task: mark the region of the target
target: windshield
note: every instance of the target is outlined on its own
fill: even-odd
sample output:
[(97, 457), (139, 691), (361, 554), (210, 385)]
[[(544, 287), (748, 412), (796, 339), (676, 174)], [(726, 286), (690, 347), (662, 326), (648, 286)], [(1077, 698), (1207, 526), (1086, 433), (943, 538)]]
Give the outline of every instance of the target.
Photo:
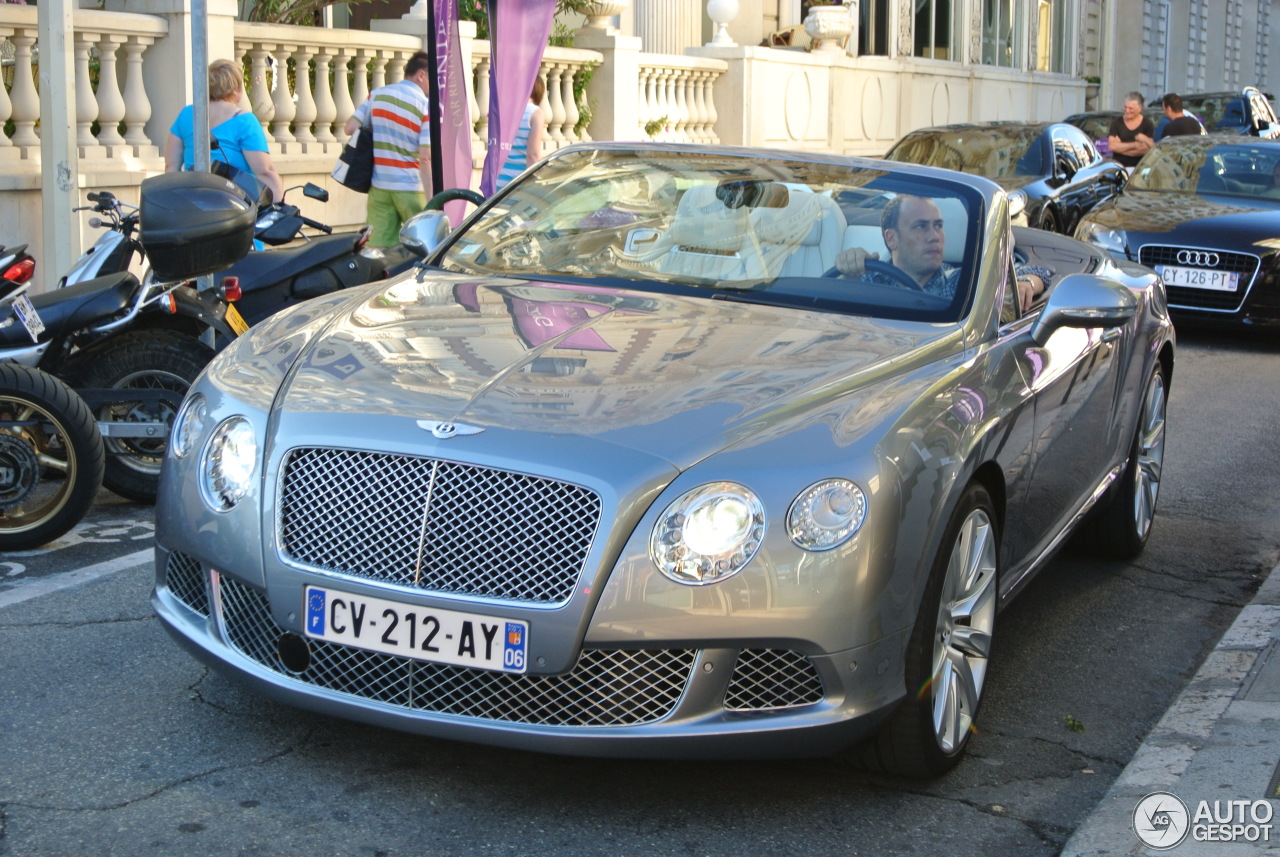
[(995, 179), (1017, 176), (1038, 176), (1044, 174), (1041, 137), (1045, 127), (1041, 125), (972, 128), (912, 134), (897, 144), (886, 156), (889, 160), (946, 168)]
[(1175, 138), (1162, 142), (1139, 162), (1125, 190), (1212, 194), (1219, 195), (1280, 198), (1280, 145), (1261, 142), (1247, 143), (1223, 143), (1210, 137), (1191, 136)]
[[(672, 147), (635, 150), (568, 148), (508, 189), (450, 241), (437, 262), (444, 269), (462, 273), (620, 285), (714, 298), (926, 321), (955, 321), (965, 312), (971, 290), (982, 196), (965, 185), (860, 165), (789, 161)], [(835, 269), (837, 255), (856, 246), (884, 264), (885, 271), (872, 263), (842, 275)], [(915, 218), (887, 238), (882, 222), (887, 207)], [(892, 255), (886, 239), (899, 249)]]
[(1246, 121), (1244, 101), (1241, 97), (1225, 94), (1210, 96), (1182, 96), (1184, 112), (1195, 115), (1210, 132), (1216, 127), (1233, 128), (1245, 125)]

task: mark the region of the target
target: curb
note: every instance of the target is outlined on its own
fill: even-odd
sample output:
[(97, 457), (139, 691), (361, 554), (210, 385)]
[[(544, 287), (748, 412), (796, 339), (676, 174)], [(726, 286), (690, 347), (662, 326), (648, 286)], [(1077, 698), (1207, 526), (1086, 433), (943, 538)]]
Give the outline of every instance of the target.
[[(1258, 767), (1258, 754), (1231, 735), (1217, 735), (1242, 751), (1229, 755), (1254, 757), (1222, 760), (1216, 754), (1204, 753), (1205, 764), (1196, 765), (1192, 776), (1187, 776), (1202, 751), (1214, 749), (1215, 735), (1225, 718), (1243, 731), (1260, 727), (1266, 721), (1280, 721), (1280, 705), (1246, 701), (1246, 696), (1277, 646), (1277, 635), (1280, 631), (1280, 564), (1270, 572), (1249, 604), (1245, 606), (1176, 700), (1146, 738), (1112, 786), (1065, 844), (1060, 857), (1093, 857), (1169, 853), (1144, 846), (1133, 830), (1132, 816), (1140, 799), (1154, 792), (1170, 792), (1191, 803), (1191, 797), (1227, 800), (1261, 798), (1268, 782), (1253, 783), (1254, 776), (1233, 777), (1244, 766)], [(1190, 854), (1202, 849), (1216, 855), (1261, 853), (1266, 848), (1280, 849), (1280, 842), (1202, 844), (1188, 839), (1170, 853)], [(1280, 746), (1262, 759), (1270, 767)], [(1277, 731), (1274, 722), (1266, 730)]]

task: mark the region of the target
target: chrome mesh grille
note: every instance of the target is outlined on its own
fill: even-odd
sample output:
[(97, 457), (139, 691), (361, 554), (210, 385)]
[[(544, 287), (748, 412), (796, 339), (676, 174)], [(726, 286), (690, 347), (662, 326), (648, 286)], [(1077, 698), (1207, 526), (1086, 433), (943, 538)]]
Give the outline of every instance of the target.
[(724, 707), (728, 710), (753, 710), (786, 708), (814, 704), (824, 699), (821, 680), (812, 662), (800, 653), (783, 650), (745, 650), (740, 652), (725, 698)]
[(1165, 285), (1169, 304), (1174, 307), (1232, 312), (1240, 309), (1258, 267), (1258, 258), (1247, 254), (1217, 250), (1210, 251), (1218, 257), (1218, 265), (1211, 266), (1182, 264), (1177, 259), (1178, 253), (1188, 248), (1162, 245), (1145, 245), (1140, 250), (1139, 257), (1142, 264), (1153, 268), (1157, 265), (1169, 265), (1239, 273), (1237, 291), (1223, 291)]
[(311, 685), (411, 709), (498, 721), (560, 726), (624, 726), (655, 722), (672, 712), (689, 679), (696, 654), (694, 650), (619, 651), (585, 649), (570, 674), (555, 676), (521, 676), (418, 661), (310, 639), (311, 663), (301, 674), (286, 670), (275, 651), (282, 630), (272, 621), (266, 596), (229, 577), (220, 578), (222, 620), (230, 644), (265, 667)]
[(180, 601), (194, 611), (203, 616), (209, 616), (209, 603), (205, 577), (198, 561), (185, 553), (175, 552), (169, 555), (165, 568), (165, 582), (171, 593)]
[(286, 558), (308, 566), (428, 590), (526, 602), (555, 603), (567, 601), (582, 571), (601, 513), (601, 499), (591, 490), (559, 481), (430, 458), (337, 449), (293, 449), (284, 465), (279, 538)]

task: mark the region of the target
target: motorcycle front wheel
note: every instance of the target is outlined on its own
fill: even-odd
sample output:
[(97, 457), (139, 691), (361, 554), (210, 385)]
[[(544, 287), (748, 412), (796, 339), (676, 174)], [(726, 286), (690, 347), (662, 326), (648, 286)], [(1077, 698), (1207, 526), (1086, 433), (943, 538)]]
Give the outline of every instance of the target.
[(104, 470), (104, 446), (89, 408), (75, 392), (49, 373), (5, 361), (0, 364), (0, 551), (22, 550), (37, 547), (63, 535), (85, 516), (102, 482)]
[[(97, 420), (119, 423), (162, 423), (171, 428), (179, 403), (200, 372), (214, 355), (214, 351), (190, 336), (166, 330), (151, 329), (122, 334), (92, 348), (78, 360), (77, 385), (86, 388), (111, 388), (123, 391), (117, 400), (97, 406)], [(108, 456), (103, 484), (117, 495), (140, 502), (154, 503), (158, 489), (161, 465), (168, 442), (168, 430), (153, 436), (137, 437), (108, 435), (104, 440)], [(128, 390), (167, 390), (174, 394), (172, 400), (130, 400)]]

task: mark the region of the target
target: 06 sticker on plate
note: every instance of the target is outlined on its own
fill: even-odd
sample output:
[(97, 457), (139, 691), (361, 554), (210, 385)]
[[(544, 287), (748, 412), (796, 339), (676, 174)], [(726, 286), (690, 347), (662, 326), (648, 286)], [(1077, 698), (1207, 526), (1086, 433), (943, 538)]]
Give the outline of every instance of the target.
[(528, 622), (407, 604), (308, 585), (304, 587), (305, 633), (308, 637), (384, 653), (438, 663), (523, 674), (526, 670)]

